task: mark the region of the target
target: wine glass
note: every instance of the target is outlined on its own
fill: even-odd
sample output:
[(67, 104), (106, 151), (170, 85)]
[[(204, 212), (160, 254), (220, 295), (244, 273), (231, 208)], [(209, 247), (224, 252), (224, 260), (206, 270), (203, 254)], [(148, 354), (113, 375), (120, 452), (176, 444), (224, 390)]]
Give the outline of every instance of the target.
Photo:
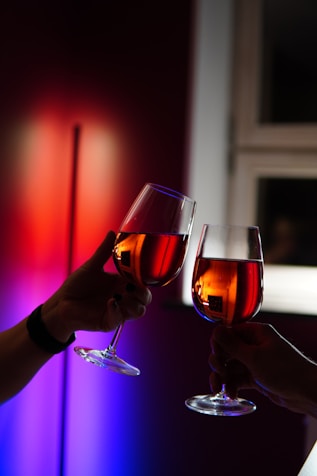
[[(251, 319), (259, 312), (262, 303), (263, 289), (263, 256), (259, 228), (255, 226), (221, 226), (204, 224), (197, 251), (192, 280), (192, 297), (194, 306), (199, 315), (214, 323), (221, 323), (227, 326), (233, 326)], [(223, 385), (221, 392), (215, 395), (197, 395), (186, 400), (185, 404), (190, 409), (205, 414), (221, 416), (237, 416), (253, 412), (257, 408), (253, 402), (241, 398), (231, 399), (226, 393), (225, 385)]]
[[(163, 186), (151, 183), (146, 183), (134, 201), (122, 223), (117, 234), (113, 251), (114, 262), (120, 274), (128, 279), (128, 281), (147, 286), (165, 286), (177, 277), (181, 270), (186, 255), (196, 207), (196, 202), (183, 194)], [(117, 327), (110, 345), (104, 350), (98, 350), (80, 347), (75, 347), (75, 352), (86, 360), (99, 366), (128, 375), (140, 375), (140, 370), (122, 359), (117, 354), (117, 344), (123, 328), (123, 323)]]

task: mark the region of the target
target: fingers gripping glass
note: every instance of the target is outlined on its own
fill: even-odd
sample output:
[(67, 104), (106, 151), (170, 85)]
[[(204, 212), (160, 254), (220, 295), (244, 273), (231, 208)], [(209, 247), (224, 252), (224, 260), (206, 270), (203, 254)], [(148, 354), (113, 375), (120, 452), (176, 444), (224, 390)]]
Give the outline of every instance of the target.
[[(113, 257), (116, 266), (120, 274), (130, 282), (140, 284), (148, 287), (157, 286), (165, 286), (177, 277), (181, 270), (185, 259), (192, 228), (196, 204), (192, 199), (178, 192), (156, 184), (146, 183), (136, 198), (121, 225), (114, 244)], [(104, 350), (98, 350), (80, 347), (75, 347), (75, 351), (87, 361), (114, 371), (129, 375), (140, 375), (140, 370), (122, 359), (117, 354), (117, 345), (124, 325), (120, 325), (116, 330), (110, 345)]]
[[(233, 326), (249, 320), (257, 314), (261, 307), (263, 291), (263, 259), (260, 235), (258, 227), (229, 226), (220, 226), (204, 225), (202, 230), (194, 267), (192, 282), (192, 296), (195, 309), (200, 316), (214, 323), (229, 326)], [(241, 398), (231, 399), (226, 393), (225, 385), (223, 385), (222, 391), (215, 395), (198, 395), (190, 398), (184, 403), (192, 410), (205, 414), (223, 416), (234, 416), (252, 413), (256, 408), (254, 403)]]

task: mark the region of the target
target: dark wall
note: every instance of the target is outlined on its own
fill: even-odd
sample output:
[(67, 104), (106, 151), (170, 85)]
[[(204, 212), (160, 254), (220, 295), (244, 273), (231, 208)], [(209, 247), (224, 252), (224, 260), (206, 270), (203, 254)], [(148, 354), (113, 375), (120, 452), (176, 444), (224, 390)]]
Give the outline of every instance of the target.
[(75, 112), (78, 105), (87, 106), (96, 105), (105, 116), (120, 117), (131, 131), (133, 138), (134, 159), (140, 178), (132, 194), (147, 180), (155, 180), (180, 189), (183, 182), (183, 163), (185, 151), (185, 137), (188, 87), (190, 28), (192, 17), (191, 1), (135, 2), (106, 0), (102, 1), (80, 2), (68, 1), (64, 2), (12, 1), (1, 8), (0, 53), (1, 76), (0, 81), (0, 121), (3, 130), (8, 128), (8, 122), (17, 120), (31, 111), (35, 104), (50, 95), (53, 101), (60, 102), (65, 106), (65, 114)]

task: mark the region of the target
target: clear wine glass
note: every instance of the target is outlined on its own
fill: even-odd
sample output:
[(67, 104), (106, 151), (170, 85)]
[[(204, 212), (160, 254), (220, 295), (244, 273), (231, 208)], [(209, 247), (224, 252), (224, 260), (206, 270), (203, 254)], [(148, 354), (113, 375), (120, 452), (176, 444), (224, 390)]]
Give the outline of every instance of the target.
[[(233, 326), (251, 319), (257, 314), (261, 307), (263, 294), (263, 256), (259, 228), (255, 226), (221, 226), (204, 224), (197, 251), (192, 280), (192, 297), (194, 306), (199, 315), (214, 323), (221, 323), (227, 326)], [(231, 399), (226, 393), (225, 384), (221, 392), (215, 395), (196, 395), (186, 400), (185, 404), (190, 409), (205, 414), (221, 416), (234, 416), (247, 414), (252, 412), (257, 408), (253, 402), (241, 398)]]
[[(131, 282), (147, 286), (165, 286), (177, 277), (181, 270), (185, 259), (192, 228), (196, 205), (195, 201), (179, 192), (156, 184), (146, 183), (133, 203), (122, 223), (117, 234), (113, 251), (114, 262), (120, 274), (125, 277)], [(122, 359), (117, 354), (117, 344), (123, 328), (123, 323), (117, 327), (110, 345), (104, 350), (98, 350), (80, 347), (75, 347), (75, 352), (89, 362), (116, 372), (128, 375), (140, 375), (140, 370)]]

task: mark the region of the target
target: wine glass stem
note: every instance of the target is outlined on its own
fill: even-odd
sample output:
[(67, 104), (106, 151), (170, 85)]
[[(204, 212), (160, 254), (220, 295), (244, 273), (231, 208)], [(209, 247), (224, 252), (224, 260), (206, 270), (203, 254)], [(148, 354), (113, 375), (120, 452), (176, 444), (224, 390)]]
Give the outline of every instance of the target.
[(123, 329), (123, 323), (121, 324), (119, 324), (115, 331), (115, 332), (111, 341), (107, 349), (107, 351), (113, 354), (117, 353), (116, 352), (117, 343), (118, 343), (121, 333)]
[(220, 392), (219, 395), (222, 399), (227, 401), (231, 400), (231, 399), (227, 393), (226, 389), (226, 385), (224, 384), (222, 384), (222, 387)]

